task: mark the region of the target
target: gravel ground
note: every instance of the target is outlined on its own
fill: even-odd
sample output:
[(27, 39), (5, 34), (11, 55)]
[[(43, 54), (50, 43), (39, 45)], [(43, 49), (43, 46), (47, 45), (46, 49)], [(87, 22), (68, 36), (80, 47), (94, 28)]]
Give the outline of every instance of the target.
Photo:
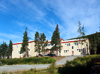
[[(24, 64), (26, 65), (8, 65), (0, 66), (0, 73), (4, 71), (8, 72), (6, 71), (10, 72), (17, 71), (25, 70), (28, 70), (32, 68), (40, 69), (44, 69), (50, 66), (50, 64), (40, 64), (32, 65), (28, 65)], [(80, 57), (78, 56), (66, 56), (66, 57), (60, 60), (56, 61), (56, 65), (61, 65), (65, 64), (67, 60), (70, 61), (77, 57)], [(81, 57), (82, 57), (82, 56), (81, 55)]]

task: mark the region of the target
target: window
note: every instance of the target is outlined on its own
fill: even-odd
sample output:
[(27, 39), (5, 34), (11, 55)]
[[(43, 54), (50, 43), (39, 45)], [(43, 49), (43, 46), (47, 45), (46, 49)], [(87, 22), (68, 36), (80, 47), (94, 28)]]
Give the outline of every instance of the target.
[(66, 53), (66, 50), (64, 50), (64, 53)]
[(83, 51), (82, 48), (81, 51)]
[(70, 42), (69, 45), (70, 47)]
[(79, 49), (79, 52), (81, 52), (81, 49)]
[(70, 43), (68, 43), (64, 45), (70, 46)]
[(66, 53), (70, 50), (64, 50), (64, 53)]
[(53, 46), (55, 45), (50, 45)]
[(75, 43), (75, 45), (78, 45), (78, 43)]
[(18, 45), (16, 45), (16, 48), (18, 48)]
[(88, 46), (88, 43), (85, 45)]
[(49, 46), (50, 46), (50, 44), (46, 45)]
[(20, 51), (17, 52), (20, 54)]
[(73, 45), (72, 48), (73, 49), (74, 49)]
[(67, 46), (70, 46), (70, 43), (68, 43)]

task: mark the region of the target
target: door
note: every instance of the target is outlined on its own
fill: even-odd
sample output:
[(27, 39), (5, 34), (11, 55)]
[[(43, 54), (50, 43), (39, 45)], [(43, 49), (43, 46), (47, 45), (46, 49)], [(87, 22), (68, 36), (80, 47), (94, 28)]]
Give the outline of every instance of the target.
[(72, 55), (74, 55), (74, 51), (72, 51)]
[(84, 47), (83, 49), (83, 53), (85, 56), (86, 52), (86, 49)]

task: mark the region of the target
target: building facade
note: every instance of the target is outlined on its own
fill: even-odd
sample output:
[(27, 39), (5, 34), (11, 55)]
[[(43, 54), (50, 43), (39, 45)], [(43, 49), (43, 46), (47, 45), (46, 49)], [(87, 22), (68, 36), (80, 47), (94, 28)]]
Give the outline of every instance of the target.
[[(81, 55), (90, 54), (89, 45), (89, 39), (85, 39), (85, 42), (81, 43), (82, 42), (82, 38), (81, 40), (76, 39), (70, 40), (65, 40), (61, 39), (61, 44), (62, 47), (61, 50), (60, 54), (58, 49), (58, 57), (59, 55), (63, 56), (76, 55)], [(24, 52), (23, 54), (20, 54), (20, 50), (22, 45), (22, 43), (14, 43), (13, 45), (12, 58), (18, 58), (23, 57)], [(29, 41), (28, 44), (28, 48), (31, 49), (27, 52), (29, 52), (29, 57), (32, 57), (37, 55), (39, 53), (35, 52), (35, 48), (34, 45), (35, 45), (34, 41)], [(49, 40), (46, 48), (51, 49), (52, 45), (50, 44), (51, 40), (50, 42)], [(50, 53), (50, 50), (49, 50), (45, 53)]]

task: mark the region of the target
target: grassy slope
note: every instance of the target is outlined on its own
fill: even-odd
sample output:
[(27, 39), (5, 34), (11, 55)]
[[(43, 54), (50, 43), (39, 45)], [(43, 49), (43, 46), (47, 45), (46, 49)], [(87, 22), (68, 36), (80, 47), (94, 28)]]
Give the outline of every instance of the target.
[(72, 61), (67, 61), (67, 62), (64, 67), (63, 66), (60, 74), (74, 74), (72, 73), (77, 74), (91, 74), (91, 64), (90, 60), (93, 58), (100, 58), (100, 55), (88, 55), (90, 56), (79, 57), (75, 59)]

